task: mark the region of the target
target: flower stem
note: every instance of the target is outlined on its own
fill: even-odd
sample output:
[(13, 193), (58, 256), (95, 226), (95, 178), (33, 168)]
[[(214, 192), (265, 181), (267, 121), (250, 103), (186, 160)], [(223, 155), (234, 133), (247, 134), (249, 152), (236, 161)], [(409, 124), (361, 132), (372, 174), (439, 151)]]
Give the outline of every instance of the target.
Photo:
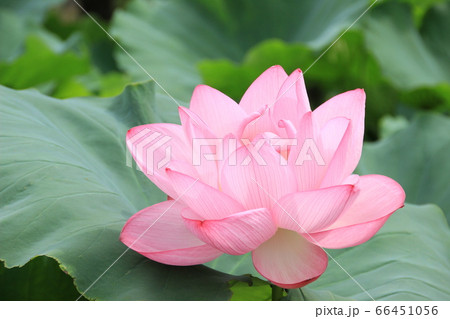
[(283, 296), (283, 288), (279, 287), (275, 285), (272, 285), (272, 301), (280, 301)]

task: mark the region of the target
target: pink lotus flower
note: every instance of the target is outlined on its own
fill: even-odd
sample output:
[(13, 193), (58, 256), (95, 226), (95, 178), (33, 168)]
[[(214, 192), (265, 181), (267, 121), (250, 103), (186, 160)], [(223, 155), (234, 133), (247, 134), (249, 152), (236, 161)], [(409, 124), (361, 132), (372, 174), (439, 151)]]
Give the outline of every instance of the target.
[(260, 274), (276, 285), (286, 288), (301, 287), (315, 280), (325, 271), (328, 261), (327, 255), (322, 248), (342, 248), (358, 245), (370, 239), (382, 226), (391, 214), (404, 204), (405, 194), (401, 186), (390, 178), (379, 175), (358, 176), (352, 174), (360, 158), (363, 143), (365, 94), (362, 89), (345, 92), (332, 98), (311, 112), (302, 73), (299, 69), (288, 76), (280, 66), (274, 66), (265, 71), (248, 89), (239, 104), (215, 89), (201, 84), (194, 90), (189, 109), (179, 107), (181, 124), (149, 124), (132, 128), (127, 135), (127, 144), (139, 166), (153, 183), (169, 196), (168, 200), (143, 209), (128, 220), (121, 234), (121, 240), (132, 249), (155, 261), (172, 265), (191, 265), (205, 263), (223, 254), (239, 255), (251, 252), (254, 266)]

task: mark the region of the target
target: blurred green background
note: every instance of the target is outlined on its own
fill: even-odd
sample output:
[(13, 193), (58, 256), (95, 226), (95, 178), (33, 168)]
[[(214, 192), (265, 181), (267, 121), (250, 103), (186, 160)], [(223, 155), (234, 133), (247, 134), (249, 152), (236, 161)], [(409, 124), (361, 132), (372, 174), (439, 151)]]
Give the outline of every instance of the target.
[[(36, 87), (45, 94), (60, 98), (91, 95), (112, 96), (121, 92), (128, 82), (149, 80), (148, 75), (125, 53), (108, 36), (77, 4), (83, 7), (108, 32), (180, 103), (187, 104), (192, 88), (199, 83), (205, 83), (222, 91), (238, 101), (249, 84), (266, 68), (275, 64), (281, 64), (288, 73), (298, 67), (304, 71), (309, 95), (314, 108), (336, 94), (359, 87), (364, 88), (368, 96), (367, 103), (366, 139), (375, 140), (379, 135), (378, 125), (382, 116), (391, 115), (409, 118), (418, 110), (431, 110), (446, 113), (450, 111), (449, 6), (448, 1), (430, 0), (377, 1), (367, 14), (349, 30), (312, 66), (317, 57), (372, 3), (367, 1), (258, 1), (204, 1), (200, 0), (178, 1), (163, 0), (153, 1), (137, 0), (81, 1), (66, 0), (21, 1), (0, 0), (0, 31), (2, 35), (0, 54), (0, 84), (17, 89)], [(403, 124), (402, 118), (388, 118), (386, 125)], [(164, 101), (172, 108), (171, 101)]]
[[(45, 95), (61, 99), (86, 96), (111, 97), (119, 95), (128, 84), (150, 80), (150, 74), (171, 96), (156, 86), (154, 99), (157, 110), (152, 119), (177, 122), (177, 104), (187, 106), (194, 86), (203, 82), (216, 88), (238, 101), (249, 85), (259, 74), (271, 65), (281, 64), (288, 73), (299, 67), (305, 72), (305, 80), (312, 106), (316, 107), (336, 94), (357, 88), (364, 88), (367, 94), (366, 141), (386, 140), (396, 133), (410, 127), (403, 140), (397, 140), (385, 147), (381, 144), (367, 147), (374, 157), (364, 159), (359, 172), (369, 172), (377, 165), (378, 173), (404, 176), (407, 191), (426, 181), (411, 178), (411, 169), (400, 173), (399, 161), (408, 157), (408, 149), (403, 153), (395, 153), (408, 137), (417, 133), (416, 139), (410, 141), (412, 148), (419, 139), (426, 145), (433, 144), (419, 133), (427, 133), (442, 141), (448, 141), (450, 134), (447, 128), (450, 103), (450, 3), (443, 0), (392, 0), (388, 1), (344, 0), (291, 1), (253, 0), (111, 0), (107, 1), (79, 0), (0, 0), (0, 85), (17, 90), (33, 88)], [(0, 292), (0, 300), (74, 300), (78, 295), (71, 277), (65, 274), (51, 257), (38, 257), (22, 268), (7, 269), (0, 265), (0, 287), (10, 286), (15, 288)], [(421, 197), (410, 196), (409, 202), (420, 204), (434, 202), (449, 214), (447, 169), (425, 173), (431, 176), (443, 175), (435, 193)], [(413, 121), (420, 113), (430, 117), (427, 123), (442, 123), (439, 133), (428, 133), (434, 125)], [(342, 33), (372, 4), (370, 10), (341, 37)], [(53, 278), (57, 284), (43, 284)], [(419, 166), (431, 159), (420, 159)], [(382, 161), (393, 164), (383, 167)], [(379, 155), (378, 164), (372, 159)], [(439, 155), (445, 159), (449, 152)], [(385, 151), (376, 152), (377, 147)]]

